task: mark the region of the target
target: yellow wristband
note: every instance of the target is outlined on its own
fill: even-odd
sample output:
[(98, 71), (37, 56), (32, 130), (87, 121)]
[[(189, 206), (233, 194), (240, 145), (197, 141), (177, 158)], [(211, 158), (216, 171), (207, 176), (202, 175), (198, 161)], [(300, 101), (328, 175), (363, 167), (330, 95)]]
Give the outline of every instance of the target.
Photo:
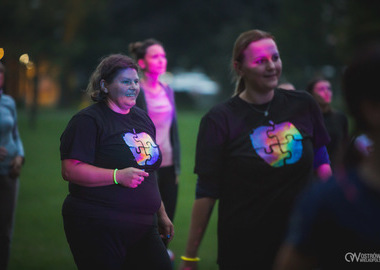
[(116, 179), (116, 172), (118, 171), (117, 167), (114, 171), (113, 175), (113, 179), (115, 184), (119, 184), (118, 183)]
[(195, 262), (200, 261), (200, 258), (199, 257), (191, 258), (183, 256), (181, 256), (181, 259), (184, 261)]

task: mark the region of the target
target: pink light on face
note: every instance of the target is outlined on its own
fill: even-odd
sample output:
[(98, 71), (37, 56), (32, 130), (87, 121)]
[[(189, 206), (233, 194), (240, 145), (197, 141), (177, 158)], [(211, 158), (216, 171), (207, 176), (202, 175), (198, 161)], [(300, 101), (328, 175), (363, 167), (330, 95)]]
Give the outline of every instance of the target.
[(269, 38), (264, 39), (260, 40), (250, 43), (244, 52), (244, 59), (242, 63), (240, 71), (246, 83), (251, 87), (260, 91), (265, 91), (272, 90), (278, 85), (278, 81), (282, 71), (282, 64), (278, 50), (276, 44), (274, 40)]
[(323, 80), (316, 83), (313, 89), (314, 95), (315, 95), (321, 98), (324, 103), (330, 104), (332, 100), (332, 90), (330, 82), (326, 81)]
[(147, 48), (147, 51), (144, 59), (145, 65), (145, 69), (146, 73), (154, 74), (157, 75), (161, 75), (165, 73), (166, 71), (167, 65), (167, 61), (166, 54), (164, 48), (160, 45), (156, 44)]

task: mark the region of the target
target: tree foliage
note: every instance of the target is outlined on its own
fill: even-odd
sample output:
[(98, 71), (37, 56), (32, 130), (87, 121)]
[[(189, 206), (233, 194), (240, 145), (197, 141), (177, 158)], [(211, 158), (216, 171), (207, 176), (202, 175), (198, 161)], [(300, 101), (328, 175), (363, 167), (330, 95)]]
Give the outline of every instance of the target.
[(128, 53), (128, 46), (130, 42), (153, 37), (162, 41), (166, 48), (169, 62), (169, 69), (180, 67), (186, 69), (201, 69), (221, 84), (224, 96), (231, 95), (233, 87), (230, 74), (230, 57), (234, 41), (242, 31), (257, 28), (271, 32), (276, 36), (284, 66), (283, 73), (286, 79), (295, 83), (298, 88), (303, 88), (310, 77), (318, 73), (325, 72), (327, 67), (337, 72), (329, 74), (337, 79), (341, 69), (355, 47), (363, 41), (378, 37), (380, 32), (379, 1), (361, 0), (313, 0), (309, 1), (295, 0), (282, 1), (278, 0), (194, 0), (190, 1), (122, 0), (2, 0), (0, 4), (0, 46), (7, 50), (6, 61), (10, 58), (17, 58), (22, 52), (28, 52), (36, 63), (46, 58), (60, 68), (60, 83), (63, 90), (63, 103), (70, 104), (72, 95), (85, 87), (88, 78), (101, 56), (113, 53)]

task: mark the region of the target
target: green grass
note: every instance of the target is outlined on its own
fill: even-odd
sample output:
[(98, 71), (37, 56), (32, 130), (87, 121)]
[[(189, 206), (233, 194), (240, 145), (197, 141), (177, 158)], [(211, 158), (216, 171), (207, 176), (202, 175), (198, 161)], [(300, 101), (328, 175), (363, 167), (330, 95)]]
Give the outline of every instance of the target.
[[(67, 270), (76, 269), (64, 234), (61, 213), (61, 205), (67, 193), (67, 183), (62, 180), (60, 172), (59, 138), (68, 121), (75, 111), (71, 110), (62, 111), (54, 110), (45, 110), (39, 112), (33, 129), (29, 123), (30, 117), (27, 111), (19, 110), (19, 128), (26, 154), (26, 162), (22, 170), (19, 197), (16, 213), (16, 217), (9, 269), (14, 270), (32, 269)], [(176, 255), (176, 269), (180, 263), (180, 256), (184, 253), (189, 227), (190, 218), (194, 195), (196, 177), (193, 173), (195, 149), (195, 145), (199, 122), (203, 112), (182, 111), (178, 114), (182, 152), (182, 171), (180, 178), (178, 202), (174, 225), (175, 225), (175, 237), (169, 246)], [(199, 265), (201, 269), (217, 269), (216, 262), (216, 211), (214, 211), (199, 252), (201, 259)]]

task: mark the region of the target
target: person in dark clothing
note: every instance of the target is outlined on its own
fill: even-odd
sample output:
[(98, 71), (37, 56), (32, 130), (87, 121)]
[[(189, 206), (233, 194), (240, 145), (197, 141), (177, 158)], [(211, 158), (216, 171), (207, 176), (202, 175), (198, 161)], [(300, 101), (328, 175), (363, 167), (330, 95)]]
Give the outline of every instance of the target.
[(82, 110), (72, 117), (61, 137), (60, 149), (62, 164), (62, 176), (69, 184), (69, 193), (63, 204), (62, 211), (66, 237), (78, 269), (106, 269), (110, 270), (129, 269), (172, 269), (171, 263), (161, 236), (170, 241), (174, 234), (174, 228), (165, 211), (159, 192), (155, 171), (159, 168), (161, 161), (161, 153), (156, 141), (156, 129), (150, 118), (142, 109), (135, 107), (137, 97), (140, 91), (139, 86), (138, 65), (130, 58), (121, 54), (115, 54), (104, 58), (93, 73), (87, 89), (96, 103)]
[(4, 93), (5, 71), (4, 65), (0, 62), (0, 269), (5, 270), (8, 266), (10, 254), (16, 206), (19, 187), (19, 177), (24, 160), (24, 151), (23, 144), (18, 131), (16, 103), (11, 96)]
[(251, 30), (241, 34), (235, 42), (232, 59), (233, 68), (237, 75), (237, 86), (234, 96), (225, 102), (214, 107), (202, 118), (197, 139), (195, 171), (198, 176), (196, 191), (196, 198), (194, 203), (187, 245), (181, 269), (197, 269), (198, 249), (216, 201), (219, 200), (218, 219), (218, 267), (223, 270), (248, 269), (271, 269), (273, 261), (285, 233), (289, 215), (296, 197), (312, 178), (314, 169), (313, 160), (317, 152), (319, 156), (316, 170), (321, 177), (330, 177), (331, 170), (325, 145), (330, 141), (318, 105), (310, 95), (304, 92), (276, 89), (282, 70), (280, 54), (273, 36), (261, 30)]
[(345, 114), (342, 112), (333, 108), (331, 104), (332, 102), (333, 93), (331, 83), (327, 80), (323, 78), (315, 78), (307, 84), (306, 90), (315, 98), (321, 109), (323, 116), (324, 122), (331, 140), (327, 145), (327, 149), (331, 162), (331, 166), (333, 170), (342, 165), (339, 161), (342, 161), (342, 155), (347, 149), (350, 140), (349, 137), (349, 133), (348, 120)]
[[(289, 225), (289, 231), (277, 258), (275, 270), (322, 269), (378, 269), (380, 264), (380, 142), (380, 90), (378, 84), (378, 72), (380, 68), (380, 45), (373, 47), (371, 46), (359, 49), (359, 53), (348, 66), (343, 75), (343, 92), (347, 106), (354, 120), (356, 132), (366, 136), (357, 138), (356, 142), (351, 145), (359, 154), (360, 158), (353, 158), (348, 164), (344, 163), (345, 169), (338, 170), (327, 182), (316, 182), (302, 194), (297, 203)], [(350, 155), (354, 149), (349, 149)]]

